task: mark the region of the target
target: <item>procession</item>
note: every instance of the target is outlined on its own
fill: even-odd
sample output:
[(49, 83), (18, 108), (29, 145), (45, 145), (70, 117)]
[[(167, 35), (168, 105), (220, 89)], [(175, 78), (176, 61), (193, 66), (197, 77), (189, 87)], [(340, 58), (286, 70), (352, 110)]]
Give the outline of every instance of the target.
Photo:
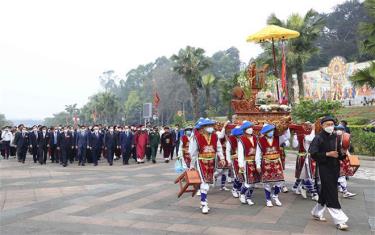
[(375, 227), (375, 0), (315, 0), (284, 1), (268, 0), (256, 2), (241, 0), (235, 3), (228, 1), (171, 0), (159, 1), (70, 1), (59, 2), (19, 0), (5, 3), (0, 19), (5, 22), (0, 39), (0, 82), (2, 90), (0, 94), (0, 235), (26, 234), (51, 235), (60, 234), (142, 234), (146, 235), (187, 234), (243, 235), (252, 234), (374, 234)]
[[(241, 125), (236, 125), (236, 120), (228, 121), (223, 124), (207, 118), (200, 118), (193, 127), (175, 128), (171, 130), (167, 125), (159, 131), (159, 127), (131, 126), (108, 126), (96, 125), (87, 127), (83, 125), (77, 130), (69, 126), (59, 126), (55, 127), (37, 126), (28, 129), (22, 124), (10, 131), (6, 126), (1, 133), (2, 143), (1, 153), (4, 159), (9, 160), (9, 156), (14, 155), (20, 163), (25, 164), (27, 154), (35, 164), (59, 164), (65, 167), (71, 164), (98, 166), (98, 161), (103, 157), (111, 167), (116, 160), (125, 165), (129, 165), (129, 158), (138, 164), (149, 162), (156, 163), (156, 155), (158, 151), (162, 152), (164, 162), (168, 163), (175, 156), (176, 171), (193, 171), (198, 174), (201, 182), (196, 191), (200, 199), (200, 207), (203, 214), (209, 213), (208, 194), (210, 188), (218, 184), (221, 191), (230, 191), (233, 197), (239, 199), (239, 203), (254, 206), (252, 199), (253, 190), (263, 188), (265, 195), (265, 206), (270, 207), (277, 206), (281, 207), (282, 203), (279, 198), (279, 192), (287, 193), (289, 190), (284, 181), (285, 155), (284, 148), (292, 146), (298, 150), (295, 171), (295, 182), (291, 189), (293, 193), (318, 202), (311, 212), (312, 217), (319, 221), (326, 221), (323, 214), (326, 207), (339, 230), (348, 230), (347, 222), (348, 218), (342, 210), (337, 197), (338, 192), (342, 193), (343, 198), (350, 198), (357, 195), (348, 191), (347, 178), (353, 176), (358, 167), (358, 159), (349, 159), (350, 135), (343, 119), (339, 124), (332, 116), (323, 117), (314, 124), (304, 123), (305, 133), (298, 132), (297, 129), (288, 129), (280, 133), (274, 124), (265, 123), (255, 132), (253, 122), (244, 120)], [(11, 151), (11, 146), (17, 149)]]

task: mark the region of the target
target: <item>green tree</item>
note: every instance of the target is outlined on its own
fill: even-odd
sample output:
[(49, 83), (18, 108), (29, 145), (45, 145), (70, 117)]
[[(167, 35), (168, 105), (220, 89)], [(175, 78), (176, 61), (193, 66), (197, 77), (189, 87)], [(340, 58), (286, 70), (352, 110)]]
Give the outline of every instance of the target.
[(313, 55), (317, 54), (319, 50), (314, 43), (320, 35), (324, 26), (324, 21), (322, 17), (315, 11), (311, 9), (307, 12), (305, 16), (302, 16), (298, 14), (292, 14), (285, 22), (276, 17), (274, 13), (268, 18), (267, 23), (276, 25), (297, 31), (301, 34), (298, 38), (291, 40), (287, 41), (287, 55), (289, 66), (292, 66), (295, 70), (297, 77), (299, 92), (299, 97), (301, 100), (304, 96), (304, 91), (303, 74), (305, 65)]
[(315, 56), (307, 63), (306, 67), (308, 71), (314, 70), (328, 65), (330, 60), (335, 56), (341, 56), (345, 58), (349, 61), (356, 61), (360, 62), (369, 60), (375, 57), (362, 53), (361, 53), (358, 46), (362, 40), (366, 38), (358, 32), (359, 26), (366, 22), (375, 22), (369, 15), (365, 8), (365, 4), (361, 1), (357, 0), (349, 0), (335, 6), (332, 12), (328, 13), (322, 13), (321, 15), (326, 23), (322, 31), (322, 35), (316, 40), (316, 45), (320, 50), (319, 56)]
[(207, 74), (202, 77), (202, 83), (205, 90), (206, 102), (206, 113), (207, 115), (210, 110), (211, 106), (210, 105), (210, 90), (214, 84), (215, 80), (216, 80), (214, 75), (210, 74)]
[(232, 96), (232, 92), (233, 88), (237, 85), (238, 82), (237, 79), (239, 75), (239, 73), (236, 73), (231, 79), (221, 80), (219, 81), (220, 99), (223, 105), (228, 107), (228, 111), (227, 111), (226, 115), (230, 121), (232, 114), (231, 104)]
[(131, 91), (124, 105), (125, 116), (126, 122), (137, 122), (140, 115), (139, 114), (141, 107), (142, 104), (139, 97), (137, 93), (137, 91)]
[(371, 57), (375, 56), (375, 0), (366, 0), (364, 3), (365, 8), (368, 14), (371, 19), (371, 21), (367, 22), (361, 22), (359, 26), (359, 29), (360, 33), (363, 37), (363, 39), (361, 43), (361, 48), (363, 52), (367, 54), (373, 56)]
[(1, 128), (5, 126), (12, 126), (13, 124), (12, 122), (6, 119), (5, 115), (0, 113), (0, 128)]
[(53, 117), (45, 118), (44, 123), (44, 125), (49, 126), (65, 125), (69, 124), (69, 113), (68, 113), (64, 111), (62, 112), (58, 112), (60, 113), (53, 114)]
[(181, 49), (177, 55), (172, 55), (171, 59), (175, 64), (173, 67), (174, 71), (183, 76), (187, 83), (188, 83), (193, 100), (193, 107), (194, 119), (198, 119), (199, 115), (198, 98), (198, 91), (201, 86), (200, 76), (203, 71), (209, 67), (209, 62), (208, 58), (204, 55), (205, 51), (201, 48), (196, 48), (188, 46), (185, 49)]
[(300, 102), (293, 107), (292, 112), (292, 116), (294, 120), (295, 121), (299, 122), (303, 122), (308, 121), (313, 123), (319, 118), (327, 115), (336, 116), (342, 105), (339, 101), (330, 101), (322, 100), (315, 102), (312, 100), (300, 100)]
[(75, 114), (78, 114), (79, 110), (77, 107), (77, 104), (73, 104), (71, 105), (65, 105), (65, 111), (70, 114), (69, 115), (70, 119), (69, 122), (70, 124)]
[(362, 69), (358, 70), (357, 72), (350, 77), (350, 80), (354, 87), (362, 87), (363, 85), (367, 85), (372, 88), (375, 88), (375, 62), (371, 62), (369, 67)]

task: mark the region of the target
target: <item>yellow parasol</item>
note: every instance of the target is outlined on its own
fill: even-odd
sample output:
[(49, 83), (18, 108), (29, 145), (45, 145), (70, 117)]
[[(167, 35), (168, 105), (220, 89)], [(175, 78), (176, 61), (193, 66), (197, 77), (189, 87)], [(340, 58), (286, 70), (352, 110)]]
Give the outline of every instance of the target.
[(300, 36), (300, 32), (284, 28), (279, 26), (273, 25), (269, 25), (264, 28), (256, 33), (251, 35), (247, 37), (247, 42), (260, 42), (271, 41), (272, 43), (272, 48), (274, 64), (274, 74), (277, 78), (276, 58), (275, 54), (274, 41), (285, 40), (295, 38)]
[(269, 40), (274, 41), (281, 40), (285, 40), (295, 38), (300, 36), (300, 33), (296, 31), (284, 28), (279, 26), (273, 25), (269, 25), (264, 28), (258, 32), (247, 37), (247, 42), (263, 42)]

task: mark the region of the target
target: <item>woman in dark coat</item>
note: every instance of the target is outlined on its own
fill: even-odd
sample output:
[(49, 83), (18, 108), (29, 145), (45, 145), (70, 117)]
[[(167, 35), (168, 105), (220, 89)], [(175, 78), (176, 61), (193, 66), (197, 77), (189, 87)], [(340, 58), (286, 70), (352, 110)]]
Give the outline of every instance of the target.
[(339, 138), (334, 131), (334, 118), (327, 116), (322, 119), (321, 122), (323, 129), (320, 133), (316, 135), (311, 144), (309, 150), (312, 158), (316, 161), (321, 182), (321, 189), (319, 193), (319, 200), (317, 204), (311, 212), (314, 219), (321, 221), (325, 221), (327, 220), (323, 217), (324, 211), (327, 208), (332, 217), (338, 229), (343, 230), (349, 228), (346, 224), (348, 218), (342, 210), (338, 198), (337, 180), (338, 180), (340, 169), (340, 160), (343, 160), (347, 155), (342, 151)]

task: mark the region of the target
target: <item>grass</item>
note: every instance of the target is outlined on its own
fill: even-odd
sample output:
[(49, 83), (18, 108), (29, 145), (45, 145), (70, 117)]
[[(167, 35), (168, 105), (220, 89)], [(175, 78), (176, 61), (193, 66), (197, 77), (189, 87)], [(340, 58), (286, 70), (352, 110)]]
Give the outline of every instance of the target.
[(343, 107), (339, 112), (337, 116), (339, 120), (343, 119), (354, 118), (352, 117), (359, 118), (365, 118), (371, 120), (375, 120), (375, 106), (345, 106), (347, 107)]

